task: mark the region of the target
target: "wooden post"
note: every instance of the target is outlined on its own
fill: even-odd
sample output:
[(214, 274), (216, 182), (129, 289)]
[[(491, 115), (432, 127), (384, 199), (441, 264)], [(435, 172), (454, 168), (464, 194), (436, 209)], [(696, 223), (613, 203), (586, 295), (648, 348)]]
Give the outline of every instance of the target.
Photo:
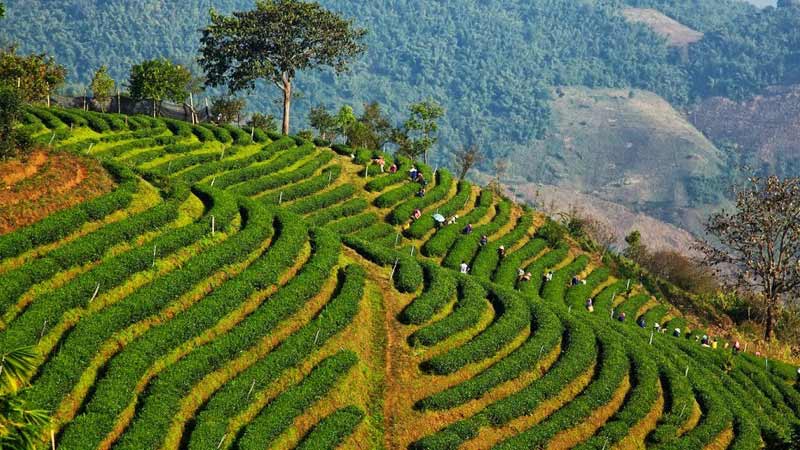
[(51, 446), (52, 450), (56, 450), (55, 440), (54, 429), (52, 429), (50, 430)]
[(191, 122), (193, 125), (196, 124), (196, 118), (194, 105), (193, 96), (193, 95), (190, 91), (189, 96), (190, 102)]

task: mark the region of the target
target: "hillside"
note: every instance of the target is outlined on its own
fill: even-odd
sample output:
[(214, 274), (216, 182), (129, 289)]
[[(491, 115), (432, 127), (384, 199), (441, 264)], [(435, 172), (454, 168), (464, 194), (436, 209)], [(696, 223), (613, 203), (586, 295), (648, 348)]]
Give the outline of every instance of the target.
[(800, 170), (800, 86), (773, 88), (752, 99), (739, 102), (724, 98), (717, 97), (701, 102), (690, 111), (689, 118), (696, 127), (716, 142), (727, 143), (738, 161), (762, 173), (774, 173), (784, 176), (798, 176)]
[[(63, 152), (86, 153), (103, 161), (118, 183), (113, 191), (0, 238), (0, 350), (32, 344), (44, 358), (25, 396), (33, 405), (53, 411), (57, 449), (384, 448), (388, 449), (523, 448), (731, 448), (756, 449), (788, 433), (800, 418), (800, 396), (794, 367), (747, 353), (732, 355), (721, 334), (718, 349), (704, 348), (696, 340), (705, 332), (696, 320), (653, 298), (642, 286), (612, 270), (597, 256), (548, 231), (542, 216), (488, 191), (454, 179), (447, 171), (420, 167), (429, 184), (425, 197), (414, 197), (420, 185), (407, 179), (410, 162), (400, 159), (398, 174), (381, 174), (369, 151), (319, 147), (303, 139), (134, 116), (97, 115), (76, 110), (30, 108), (26, 123)], [(432, 214), (460, 215), (458, 223), (436, 229)], [(655, 321), (683, 331), (681, 338), (652, 332)], [(532, 273), (530, 281), (516, 279), (519, 266)], [(456, 271), (463, 261), (472, 266), (469, 275)], [(408, 217), (418, 207), (421, 218), (409, 225)], [(460, 231), (469, 222), (475, 226), (471, 235)], [(639, 316), (647, 322), (644, 330), (634, 324)], [(594, 297), (594, 314), (583, 308)], [(571, 285), (574, 275), (587, 282)], [(146, 197), (154, 189), (162, 198)], [(552, 269), (552, 281), (542, 279)]]
[(625, 8), (623, 11), (624, 16), (629, 20), (633, 22), (645, 24), (658, 34), (666, 38), (670, 46), (685, 47), (702, 39), (703, 34), (684, 25), (665, 15), (657, 10), (650, 8)]
[(723, 203), (727, 182), (727, 156), (719, 150), (663, 99), (651, 93), (642, 91), (565, 88), (553, 103), (553, 132), (548, 137), (525, 148), (514, 149), (509, 157), (511, 164), (509, 175), (528, 182), (539, 182), (588, 194), (606, 201), (625, 205), (630, 209), (699, 233), (702, 219), (708, 206)]
[(113, 189), (113, 180), (99, 165), (95, 160), (66, 153), (51, 154), (39, 151), (32, 154), (24, 161), (0, 161), (0, 233), (6, 233), (35, 222), (52, 213), (98, 196)]
[[(335, 75), (328, 71), (302, 73), (297, 82), (298, 97), (294, 102), (295, 131), (306, 128), (309, 108), (320, 105), (333, 109), (350, 103), (358, 114), (363, 103), (377, 101), (397, 125), (402, 122), (410, 103), (427, 98), (439, 101), (447, 111), (440, 128), (440, 142), (432, 157), (435, 165), (452, 167), (452, 151), (475, 142), (483, 148), (489, 160), (482, 169), (491, 170), (493, 160), (506, 157), (528, 161), (542, 157), (542, 148), (552, 148), (554, 136), (574, 133), (557, 117), (564, 102), (551, 94), (556, 89), (615, 89), (653, 92), (679, 112), (719, 97), (742, 103), (768, 88), (796, 84), (800, 69), (795, 49), (800, 47), (800, 8), (758, 8), (742, 0), (613, 0), (600, 2), (567, 0), (430, 2), (325, 0), (321, 3), (370, 30), (366, 53), (347, 74)], [(148, 58), (165, 56), (200, 72), (195, 62), (200, 28), (208, 22), (209, 1), (189, 0), (177, 4), (160, 0), (69, 0), (55, 3), (42, 0), (10, 0), (0, 36), (0, 44), (17, 42), (23, 52), (48, 52), (68, 68), (67, 92), (82, 93), (94, 70), (104, 63), (119, 82), (127, 79), (131, 65)], [(719, 173), (734, 173), (734, 159), (714, 157), (688, 168), (681, 162), (651, 183), (638, 183), (636, 177), (630, 178), (633, 188), (605, 187), (611, 178), (624, 181), (629, 174), (622, 167), (634, 167), (634, 176), (648, 172), (637, 167), (642, 161), (663, 162), (665, 154), (672, 154), (677, 142), (667, 142), (664, 154), (658, 140), (642, 143), (599, 129), (592, 143), (609, 150), (633, 141), (634, 147), (613, 157), (615, 171), (605, 178), (585, 175), (594, 171), (593, 158), (567, 158), (577, 176), (568, 189), (591, 193), (597, 189), (601, 198), (697, 234), (703, 213), (725, 204), (718, 197), (724, 186)], [(278, 115), (276, 90), (262, 84), (255, 92), (244, 94), (251, 110)], [(633, 123), (664, 124), (668, 135), (687, 123), (675, 113), (659, 106), (668, 116), (655, 122), (646, 112), (632, 107), (627, 116)], [(213, 7), (225, 13), (250, 7), (251, 0), (213, 1)], [(570, 177), (563, 174), (536, 177), (533, 182), (565, 186)], [(708, 147), (696, 131), (687, 130), (689, 148)], [(773, 158), (764, 167), (785, 167), (784, 163)], [(725, 116), (702, 131), (725, 125)], [(563, 161), (550, 161), (550, 165), (563, 172)], [(603, 123), (605, 113), (586, 123)], [(756, 130), (756, 136), (769, 132), (769, 128)], [(201, 97), (211, 97), (220, 93), (208, 92)], [(750, 145), (745, 137), (739, 146)]]

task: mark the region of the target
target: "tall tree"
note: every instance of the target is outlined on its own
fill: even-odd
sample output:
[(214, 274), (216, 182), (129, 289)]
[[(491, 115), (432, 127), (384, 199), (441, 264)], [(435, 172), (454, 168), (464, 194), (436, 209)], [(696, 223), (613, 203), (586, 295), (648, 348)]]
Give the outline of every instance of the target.
[(456, 163), (456, 167), (459, 174), (459, 179), (463, 180), (471, 169), (477, 165), (481, 164), (485, 157), (481, 152), (478, 146), (474, 144), (463, 147), (455, 152)]
[(729, 269), (736, 286), (752, 288), (764, 296), (766, 304), (765, 339), (772, 338), (778, 311), (790, 297), (800, 295), (800, 178), (781, 179), (775, 176), (767, 178), (752, 177), (749, 181), (749, 187), (736, 193), (736, 210), (732, 212), (723, 211), (712, 215), (706, 225), (706, 231), (719, 240), (718, 244), (706, 243), (701, 247), (709, 265)]
[(311, 108), (308, 119), (311, 127), (316, 130), (321, 139), (333, 142), (336, 139), (338, 132), (336, 117), (327, 111), (324, 106), (320, 105), (319, 106)]
[(240, 116), (246, 105), (246, 101), (244, 99), (227, 96), (223, 96), (214, 99), (212, 103), (211, 110), (212, 119), (216, 120), (220, 123), (230, 123), (237, 120)]
[(382, 149), (384, 145), (390, 143), (394, 134), (394, 128), (388, 116), (383, 112), (379, 103), (374, 102), (364, 104), (364, 110), (362, 114), (359, 118), (359, 122), (363, 124), (367, 132), (365, 139), (369, 140), (363, 146), (371, 149)]
[(16, 87), (25, 102), (36, 102), (47, 100), (48, 106), (51, 93), (64, 83), (66, 75), (66, 69), (55, 62), (53, 58), (43, 54), (19, 55), (14, 46), (4, 49), (0, 49), (0, 84), (4, 83)]
[(25, 128), (17, 126), (23, 113), (23, 99), (21, 98), (19, 90), (11, 86), (0, 84), (0, 160), (19, 155), (29, 149), (31, 145), (31, 139)]
[(92, 91), (93, 97), (97, 102), (104, 113), (114, 92), (115, 85), (115, 81), (108, 73), (108, 67), (103, 64), (94, 75), (91, 82), (90, 87)]
[(14, 350), (3, 354), (0, 360), (0, 448), (19, 450), (34, 450), (39, 442), (40, 437), (49, 423), (49, 418), (46, 411), (30, 409), (26, 402), (17, 395), (27, 385), (30, 378), (36, 370), (40, 357), (29, 347)]
[(433, 100), (420, 101), (409, 106), (410, 115), (403, 126), (403, 132), (401, 138), (401, 148), (405, 145), (405, 153), (414, 158), (424, 154), (424, 160), (427, 165), (428, 161), (428, 153), (438, 140), (437, 134), (438, 130), (438, 120), (444, 115), (444, 111), (443, 107)]
[(202, 30), (200, 63), (205, 70), (208, 82), (212, 86), (227, 85), (231, 92), (254, 89), (258, 80), (266, 80), (275, 84), (283, 92), (283, 134), (289, 134), (293, 82), (298, 71), (323, 67), (331, 67), (338, 73), (346, 71), (351, 60), (364, 51), (363, 38), (366, 34), (366, 30), (354, 27), (352, 21), (347, 20), (315, 3), (308, 3), (296, 0), (257, 0), (255, 10), (235, 12), (230, 16), (221, 15), (212, 10), (210, 25)]
[(154, 118), (160, 113), (161, 104), (165, 100), (170, 100), (176, 102), (184, 102), (189, 94), (188, 89), (193, 77), (189, 70), (164, 58), (146, 61), (131, 68), (129, 86), (131, 97), (135, 100), (152, 100), (152, 109)]
[(5, 14), (5, 8), (3, 3), (1, 1), (0, 4), (0, 18), (3, 18)]
[(277, 132), (278, 128), (276, 121), (274, 116), (270, 114), (266, 115), (262, 113), (254, 113), (251, 117), (247, 123), (248, 127), (258, 128), (264, 131), (273, 132)]

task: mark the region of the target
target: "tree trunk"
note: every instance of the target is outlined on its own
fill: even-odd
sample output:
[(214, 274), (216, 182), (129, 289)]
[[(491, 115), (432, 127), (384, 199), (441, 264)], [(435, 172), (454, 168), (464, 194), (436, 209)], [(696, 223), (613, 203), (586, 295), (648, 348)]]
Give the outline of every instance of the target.
[(289, 128), (290, 120), (291, 101), (292, 91), (292, 87), (291, 80), (288, 75), (284, 73), (283, 78), (283, 92), (284, 96), (283, 103), (283, 113), (282, 132), (285, 136), (289, 134), (290, 126)]
[(157, 100), (153, 99), (153, 117), (156, 118), (156, 101)]
[(765, 341), (771, 341), (773, 336), (774, 330), (774, 321), (775, 323), (774, 311), (775, 299), (768, 299), (766, 314), (765, 337)]

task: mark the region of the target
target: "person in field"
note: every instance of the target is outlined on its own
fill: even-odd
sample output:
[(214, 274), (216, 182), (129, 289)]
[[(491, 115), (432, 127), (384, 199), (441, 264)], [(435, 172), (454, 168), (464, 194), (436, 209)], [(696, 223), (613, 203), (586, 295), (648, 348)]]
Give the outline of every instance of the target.
[(471, 224), (467, 224), (467, 225), (463, 230), (463, 234), (469, 235), (470, 234), (473, 232), (473, 225)]
[(389, 171), (389, 173), (392, 174), (396, 173), (398, 170), (398, 168), (396, 164), (394, 163), (390, 166)]
[(419, 209), (415, 209), (411, 216), (411, 220), (412, 222), (420, 219), (422, 215), (421, 210)]
[(462, 261), (461, 265), (460, 266), (460, 273), (465, 274), (469, 273), (470, 268), (466, 262), (467, 261)]
[(590, 299), (587, 299), (586, 306), (587, 311), (591, 313), (592, 312), (594, 311), (593, 303), (593, 299), (592, 298), (588, 298)]

